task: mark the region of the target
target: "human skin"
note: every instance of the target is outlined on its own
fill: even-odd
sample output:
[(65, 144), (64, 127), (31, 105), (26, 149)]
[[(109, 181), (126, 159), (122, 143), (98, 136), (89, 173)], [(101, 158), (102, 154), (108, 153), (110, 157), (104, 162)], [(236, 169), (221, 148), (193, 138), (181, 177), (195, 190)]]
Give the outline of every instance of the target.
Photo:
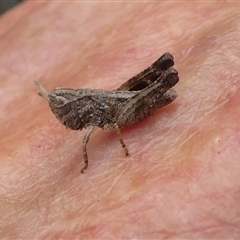
[[(238, 239), (240, 235), (240, 151), (239, 104), (240, 100), (239, 47), (240, 30), (239, 3), (189, 3), (185, 2), (137, 3), (122, 3), (38, 2), (27, 1), (0, 18), (0, 60), (1, 64), (0, 75), (0, 123), (1, 127), (0, 146), (0, 239), (122, 239), (130, 238), (161, 239), (165, 238), (190, 239)], [(32, 81), (38, 79), (49, 92), (56, 87), (115, 89), (132, 76), (146, 68), (165, 52), (170, 52), (175, 58), (175, 67), (179, 73), (180, 81), (174, 88), (178, 93), (177, 99), (166, 107), (157, 111), (149, 118), (134, 126), (123, 129), (122, 134), (131, 156), (126, 157), (114, 132), (94, 131), (88, 145), (89, 166), (84, 175), (80, 172), (83, 165), (82, 142), (85, 131), (72, 131), (61, 125), (51, 112), (46, 101), (37, 95), (38, 90)]]

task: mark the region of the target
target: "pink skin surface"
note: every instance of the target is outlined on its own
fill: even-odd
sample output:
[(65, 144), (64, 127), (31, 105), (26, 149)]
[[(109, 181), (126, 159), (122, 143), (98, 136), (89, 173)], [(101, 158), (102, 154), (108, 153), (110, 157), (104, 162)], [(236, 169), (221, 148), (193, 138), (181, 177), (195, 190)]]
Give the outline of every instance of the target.
[[(40, 2), (26, 1), (0, 18), (0, 99), (0, 231), (1, 239), (124, 239), (129, 238), (216, 239), (225, 238), (238, 239), (240, 235), (240, 107), (240, 48), (239, 44), (240, 26), (239, 3), (210, 2), (206, 3), (169, 2), (153, 3), (90, 3), (54, 1), (50, 2)], [(38, 90), (32, 81), (38, 79), (48, 91), (57, 87), (115, 89), (128, 79), (148, 66), (166, 51), (175, 56), (175, 67), (179, 73), (180, 81), (175, 88), (179, 96), (172, 104), (155, 112), (153, 116), (134, 126), (123, 129), (122, 134), (131, 155), (126, 158), (114, 132), (108, 133), (99, 129), (95, 130), (88, 145), (89, 166), (84, 175), (80, 173), (83, 164), (82, 141), (85, 131), (71, 131), (60, 124), (51, 112), (46, 101), (37, 95)]]

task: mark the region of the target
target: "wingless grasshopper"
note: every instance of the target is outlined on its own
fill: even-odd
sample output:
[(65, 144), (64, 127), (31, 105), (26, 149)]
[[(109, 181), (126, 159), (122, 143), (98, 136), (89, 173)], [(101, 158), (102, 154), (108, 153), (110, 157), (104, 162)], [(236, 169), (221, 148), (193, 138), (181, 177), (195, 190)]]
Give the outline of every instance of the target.
[(173, 68), (174, 62), (171, 54), (165, 53), (155, 62), (148, 68), (127, 81), (116, 90), (110, 91), (95, 89), (77, 89), (63, 88), (59, 87), (48, 93), (38, 81), (34, 81), (40, 90), (39, 95), (47, 100), (52, 111), (58, 120), (68, 128), (75, 130), (87, 129), (86, 133), (83, 139), (83, 144), (84, 166), (81, 171), (82, 173), (87, 169), (88, 165), (87, 144), (91, 134), (96, 126), (108, 131), (116, 131), (120, 143), (124, 150), (126, 155), (128, 155), (128, 150), (123, 140), (120, 129), (124, 127), (133, 125), (147, 118), (155, 110), (163, 107), (169, 104), (177, 97), (177, 93), (172, 88), (179, 80), (177, 71)]

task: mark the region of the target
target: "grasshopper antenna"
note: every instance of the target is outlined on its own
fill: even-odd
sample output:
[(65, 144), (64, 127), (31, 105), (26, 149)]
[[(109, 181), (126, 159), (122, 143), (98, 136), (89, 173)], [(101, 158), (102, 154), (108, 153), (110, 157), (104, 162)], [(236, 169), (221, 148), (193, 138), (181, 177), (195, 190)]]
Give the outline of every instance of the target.
[(34, 80), (34, 82), (39, 89), (41, 91), (37, 94), (47, 100), (49, 103), (50, 101), (50, 100), (48, 96), (49, 95), (45, 88), (40, 84), (41, 83), (36, 80)]

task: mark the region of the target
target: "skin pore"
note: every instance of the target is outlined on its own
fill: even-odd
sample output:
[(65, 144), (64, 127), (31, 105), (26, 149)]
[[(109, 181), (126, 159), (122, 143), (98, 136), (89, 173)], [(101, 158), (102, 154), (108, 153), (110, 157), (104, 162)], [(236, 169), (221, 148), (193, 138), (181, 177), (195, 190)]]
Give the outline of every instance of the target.
[[(154, 3), (58, 2), (37, 2), (27, 1), (0, 17), (1, 42), (0, 47), (0, 97), (1, 126), (0, 143), (0, 232), (3, 239), (87, 239), (162, 238), (201, 239), (238, 238), (240, 234), (240, 184), (239, 180), (240, 168), (240, 129), (239, 125), (240, 111), (238, 104), (240, 100), (239, 47), (240, 21), (238, 11), (239, 3), (210, 2), (206, 3), (168, 2)], [(123, 129), (122, 134), (130, 155), (126, 157), (114, 132), (106, 132), (97, 128), (92, 135), (88, 145), (89, 166), (84, 175), (80, 172), (83, 165), (82, 141), (85, 131), (71, 131), (60, 124), (51, 112), (46, 101), (37, 95), (38, 90), (32, 80), (39, 80), (48, 91), (58, 87), (103, 89), (110, 90), (118, 88), (125, 81), (150, 65), (165, 52), (170, 52), (175, 58), (175, 67), (179, 73), (180, 81), (174, 88), (178, 93), (177, 99), (165, 108), (158, 110), (150, 117), (137, 125)]]

